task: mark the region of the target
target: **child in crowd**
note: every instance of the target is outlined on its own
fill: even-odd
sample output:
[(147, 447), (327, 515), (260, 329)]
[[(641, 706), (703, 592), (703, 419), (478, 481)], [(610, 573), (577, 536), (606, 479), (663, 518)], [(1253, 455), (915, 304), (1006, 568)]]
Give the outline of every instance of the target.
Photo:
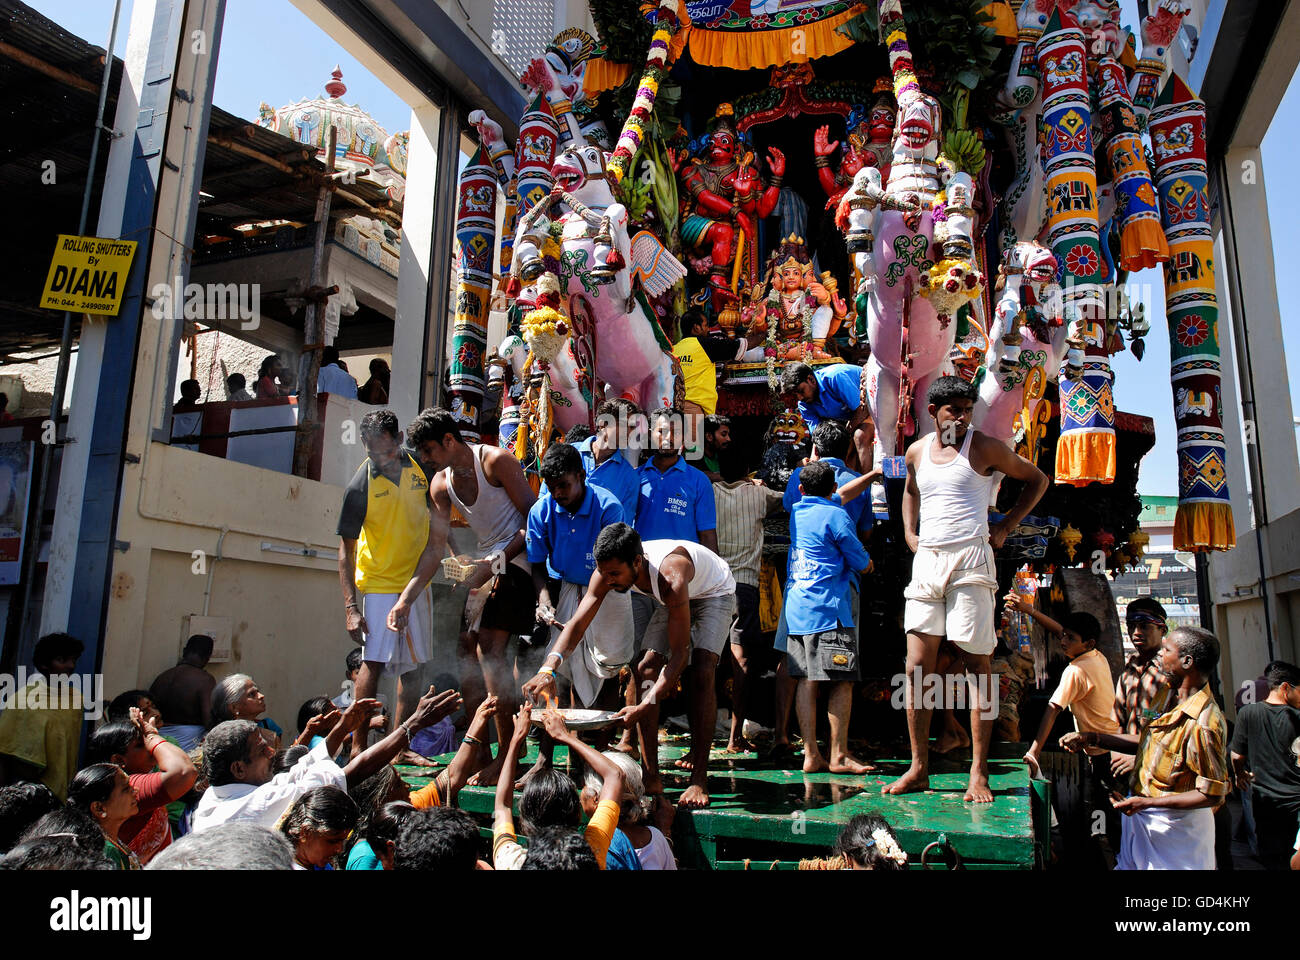
[[(1070, 661), (1046, 709), (1034, 741), (1023, 758), (1030, 768), (1031, 776), (1040, 777), (1040, 755), (1060, 712), (1069, 709), (1073, 716), (1076, 730), (1080, 732), (1119, 733), (1119, 727), (1113, 716), (1114, 690), (1108, 661), (1096, 648), (1102, 627), (1095, 617), (1085, 612), (1071, 612), (1061, 624), (1012, 593), (1006, 599), (1006, 609), (1025, 613), (1037, 620), (1047, 632), (1057, 637), (1061, 651)], [(1091, 747), (1088, 751), (1090, 757), (1106, 758), (1106, 751)], [(1108, 763), (1102, 762), (1097, 773), (1109, 774)]]
[[(862, 774), (876, 769), (852, 756), (847, 745), (854, 683), (859, 679), (858, 637), (850, 600), (851, 587), (859, 574), (871, 572), (872, 564), (844, 508), (830, 499), (836, 489), (834, 469), (824, 461), (815, 461), (801, 468), (799, 488), (803, 497), (792, 506), (790, 525), (791, 550), (784, 607), (788, 628), (787, 651), (789, 676), (798, 679), (796, 706), (804, 750), (803, 771)], [(817, 685), (829, 685), (828, 711), (830, 726), (829, 760), (821, 754), (816, 737)]]
[(110, 763), (95, 763), (79, 771), (73, 779), (68, 790), (68, 805), (73, 809), (89, 816), (100, 828), (103, 834), (104, 855), (119, 869), (140, 870), (141, 866), (139, 859), (119, 837), (120, 827), (139, 812), (137, 796), (123, 767)]
[(410, 803), (398, 801), (385, 803), (367, 822), (360, 824), (356, 832), (364, 835), (353, 846), (347, 854), (346, 870), (392, 870), (397, 838), (402, 824), (407, 815), (417, 809)]
[(899, 844), (896, 835), (882, 816), (877, 813), (855, 815), (845, 826), (838, 837), (835, 851), (852, 870), (907, 870), (908, 857)]
[[(676, 870), (677, 866), (670, 842), (658, 828), (648, 823), (653, 804), (644, 794), (642, 769), (639, 763), (627, 754), (617, 751), (608, 751), (603, 754), (620, 768), (624, 777), (625, 789), (621, 804), (619, 824), (615, 837), (624, 836), (630, 845), (639, 865), (630, 869), (659, 870)], [(588, 769), (581, 798), (584, 811), (589, 817), (594, 815), (603, 786), (603, 780), (595, 771)], [(615, 846), (611, 843), (610, 856), (607, 866), (611, 869)]]
[(349, 836), (357, 824), (359, 817), (358, 806), (346, 791), (334, 786), (324, 785), (311, 789), (298, 798), (289, 809), (279, 828), (294, 845), (295, 870), (334, 870), (333, 861), (342, 851)]
[[(624, 787), (623, 775), (618, 765), (580, 740), (567, 726), (558, 710), (549, 707), (543, 715), (543, 729), (556, 743), (565, 747), (599, 775), (603, 782), (595, 810), (583, 833), (600, 868), (605, 869), (607, 855), (619, 818)], [(546, 827), (564, 827), (576, 831), (583, 811), (578, 792), (568, 775), (554, 768), (543, 768), (535, 772), (528, 782), (519, 802), (521, 826), (531, 840), (539, 829)], [(522, 869), (526, 853), (515, 834), (512, 807), (516, 768), (525, 749), (531, 722), (531, 707), (525, 702), (516, 716), (513, 734), (497, 785), (493, 829), (493, 863), (496, 869)]]
[(345, 710), (354, 699), (355, 682), (363, 660), (363, 648), (359, 646), (350, 650), (345, 659), (345, 679), (341, 684), (341, 693), (331, 701), (341, 710)]

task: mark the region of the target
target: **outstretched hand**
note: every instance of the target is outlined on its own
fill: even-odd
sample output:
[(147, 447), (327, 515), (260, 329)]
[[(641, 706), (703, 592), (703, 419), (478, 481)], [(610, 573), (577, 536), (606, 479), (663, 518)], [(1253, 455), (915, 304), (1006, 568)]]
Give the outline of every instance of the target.
[(439, 692), (431, 685), (428, 691), (419, 701), (410, 721), (413, 727), (422, 728), (432, 725), (462, 708), (463, 702), (459, 691), (451, 690)]
[(381, 709), (382, 705), (379, 700), (371, 698), (365, 698), (353, 701), (343, 713), (340, 721), (347, 732), (352, 732), (362, 728), (376, 710)]

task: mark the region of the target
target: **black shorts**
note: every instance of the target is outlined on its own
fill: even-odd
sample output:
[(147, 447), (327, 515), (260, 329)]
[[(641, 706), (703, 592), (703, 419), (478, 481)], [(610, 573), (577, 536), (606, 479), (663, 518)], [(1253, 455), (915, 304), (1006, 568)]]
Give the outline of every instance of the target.
[(730, 628), (729, 642), (734, 645), (738, 645), (750, 652), (769, 644), (764, 644), (764, 635), (761, 629), (759, 588), (747, 584), (737, 583), (736, 588), (737, 609)]
[(513, 563), (508, 565), (505, 573), (499, 576), (496, 586), (484, 605), (479, 630), (502, 630), (515, 635), (530, 635), (535, 627), (537, 599), (531, 575)]

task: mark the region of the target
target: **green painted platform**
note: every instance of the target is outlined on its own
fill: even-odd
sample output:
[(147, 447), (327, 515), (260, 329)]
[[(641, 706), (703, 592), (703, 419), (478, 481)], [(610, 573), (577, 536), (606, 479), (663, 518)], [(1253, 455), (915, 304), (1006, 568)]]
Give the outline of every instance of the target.
[[(716, 748), (711, 756), (709, 786), (712, 805), (705, 810), (678, 811), (672, 834), (680, 865), (702, 869), (794, 869), (800, 859), (827, 855), (844, 823), (857, 813), (878, 812), (891, 824), (914, 867), (919, 867), (922, 849), (944, 836), (969, 869), (1032, 869), (1043, 866), (1048, 817), (1045, 791), (1034, 789), (1022, 760), (1025, 745), (994, 743), (991, 752), (991, 786), (996, 797), (992, 804), (979, 805), (963, 802), (970, 751), (932, 758), (931, 791), (900, 796), (883, 795), (882, 788), (907, 770), (905, 757), (873, 760), (881, 771), (863, 776), (801, 773), (798, 757), (785, 763), (797, 769), (782, 769), (751, 754), (732, 755)], [(670, 801), (687, 787), (690, 775), (673, 767), (672, 761), (686, 752), (686, 738), (672, 737), (660, 746), (660, 763)], [(460, 793), (459, 806), (472, 813), (489, 832), (495, 789), (468, 787)], [(403, 776), (414, 786), (427, 782), (420, 768), (400, 767)], [(560, 747), (554, 761), (565, 770), (568, 754)], [(532, 763), (536, 749), (532, 744), (522, 770)]]

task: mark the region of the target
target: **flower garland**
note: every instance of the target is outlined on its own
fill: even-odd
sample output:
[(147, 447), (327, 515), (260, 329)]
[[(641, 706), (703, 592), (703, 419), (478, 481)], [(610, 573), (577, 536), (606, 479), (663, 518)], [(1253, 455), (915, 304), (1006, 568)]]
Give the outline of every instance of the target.
[(650, 120), (660, 83), (667, 74), (670, 63), (670, 43), (680, 26), (679, 8), (680, 0), (660, 0), (656, 16), (656, 23), (645, 65), (633, 104), (607, 166), (607, 172), (620, 184), (630, 169), (634, 155), (641, 149), (646, 135), (645, 126)]
[[(775, 391), (777, 383), (775, 368), (778, 342), (775, 335), (779, 324), (769, 322), (767, 336), (764, 348), (764, 353), (768, 383), (771, 390)], [(809, 294), (803, 294), (801, 312), (802, 330), (802, 347), (803, 359), (807, 360), (807, 354), (812, 338), (812, 323), (817, 301)], [(777, 311), (784, 320), (782, 298), (774, 286), (768, 296), (768, 311)]]

